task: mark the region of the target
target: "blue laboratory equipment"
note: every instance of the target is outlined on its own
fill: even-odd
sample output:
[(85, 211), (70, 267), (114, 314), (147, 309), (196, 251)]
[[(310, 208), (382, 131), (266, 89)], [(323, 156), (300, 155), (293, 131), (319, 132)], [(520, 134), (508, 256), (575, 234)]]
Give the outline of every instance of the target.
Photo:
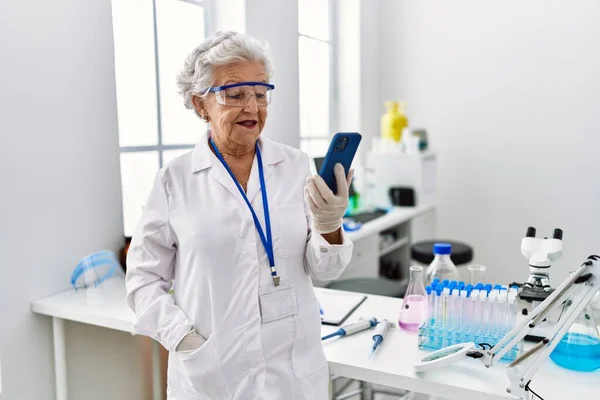
[(73, 271), (70, 280), (71, 285), (76, 290), (92, 287), (98, 287), (106, 280), (121, 272), (121, 266), (115, 253), (110, 251), (99, 251), (85, 257), (80, 261)]
[(362, 319), (356, 322), (341, 327), (336, 331), (332, 333), (322, 337), (322, 340), (326, 340), (338, 336), (347, 336), (376, 326), (378, 323), (376, 317), (371, 319)]
[[(590, 304), (588, 305), (583, 312), (578, 315), (575, 321), (550, 355), (550, 358), (557, 364), (570, 370), (590, 372), (600, 368), (600, 337)], [(562, 315), (564, 315), (567, 309), (572, 306), (572, 302), (567, 302), (564, 306)]]
[(389, 329), (390, 325), (390, 323), (386, 320), (382, 320), (377, 324), (373, 337), (373, 344), (370, 356), (372, 356), (378, 347), (383, 341)]

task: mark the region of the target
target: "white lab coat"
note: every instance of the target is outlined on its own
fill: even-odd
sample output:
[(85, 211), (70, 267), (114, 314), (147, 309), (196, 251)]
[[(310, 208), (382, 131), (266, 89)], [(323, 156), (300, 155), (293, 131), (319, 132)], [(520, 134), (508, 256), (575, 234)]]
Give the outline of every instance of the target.
[[(305, 179), (310, 173), (308, 156), (302, 152), (263, 137), (259, 139), (264, 168), (273, 237), (276, 268), (281, 280), (280, 286), (274, 287), (265, 250), (256, 229), (250, 212), (230, 176), (209, 148), (205, 135), (193, 151), (174, 160), (159, 171), (128, 253), (127, 264), (127, 302), (136, 314), (134, 329), (140, 334), (152, 337), (170, 351), (168, 367), (168, 400), (294, 399), (299, 400), (322, 400), (328, 398), (328, 369), (321, 343), (319, 308), (310, 277), (326, 280), (337, 279), (350, 260), (353, 245), (345, 236), (342, 245), (330, 245), (318, 234), (311, 235), (309, 209), (304, 200)], [(256, 157), (247, 187), (247, 195), (264, 229), (264, 217)], [(199, 349), (185, 355), (175, 353), (175, 348), (192, 327), (208, 340)], [(174, 284), (174, 294), (168, 294), (172, 279)]]

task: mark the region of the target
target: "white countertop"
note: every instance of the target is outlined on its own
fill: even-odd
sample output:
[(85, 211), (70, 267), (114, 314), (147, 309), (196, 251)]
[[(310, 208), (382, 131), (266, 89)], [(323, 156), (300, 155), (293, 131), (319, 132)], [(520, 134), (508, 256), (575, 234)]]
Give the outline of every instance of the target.
[[(418, 375), (413, 372), (412, 364), (426, 353), (417, 349), (417, 335), (410, 335), (398, 329), (392, 329), (373, 357), (368, 358), (372, 342), (370, 330), (347, 337), (330, 340), (323, 344), (332, 374), (339, 375), (428, 394), (441, 395), (449, 399), (476, 400), (515, 398), (505, 392), (508, 382), (502, 363), (487, 370), (479, 360), (466, 359), (450, 367)], [(121, 281), (109, 280), (104, 287), (93, 295), (84, 291), (68, 291), (33, 302), (32, 309), (37, 313), (131, 333), (134, 316), (127, 306), (125, 300), (125, 290)], [(600, 371), (589, 373), (579, 373), (563, 369), (548, 360), (533, 379), (530, 386), (546, 400), (589, 399), (596, 398), (600, 377)], [(369, 295), (367, 299), (349, 318), (347, 323), (362, 318), (387, 319), (395, 323), (401, 304), (400, 299)], [(337, 328), (323, 325), (323, 334), (329, 333)], [(330, 290), (319, 288), (315, 290)]]
[[(509, 384), (505, 369), (508, 363), (502, 362), (487, 370), (480, 360), (466, 359), (452, 366), (425, 373), (415, 374), (411, 366), (429, 352), (418, 350), (417, 335), (409, 334), (399, 329), (392, 329), (388, 334), (378, 350), (370, 359), (368, 357), (372, 343), (372, 331), (366, 331), (347, 337), (326, 341), (324, 347), (331, 373), (402, 389), (459, 400), (479, 400), (516, 399), (505, 391)], [(531, 381), (531, 387), (546, 400), (562, 400), (598, 398), (598, 390), (600, 383), (600, 371), (589, 373), (583, 373), (565, 370), (548, 359)], [(370, 295), (365, 301), (348, 319), (345, 324), (363, 318), (387, 319), (396, 326), (402, 300), (386, 297)], [(338, 328), (324, 326), (323, 330), (328, 334)], [(316, 290), (331, 290), (318, 288)]]
[(363, 224), (359, 230), (345, 233), (353, 242), (357, 242), (371, 236), (379, 233), (393, 226), (398, 225), (435, 209), (435, 205), (419, 205), (421, 206), (409, 207), (394, 207), (389, 212), (382, 216), (373, 220)]
[(96, 289), (96, 294), (89, 295), (85, 290), (78, 291), (70, 290), (32, 302), (32, 310), (36, 313), (64, 319), (126, 332), (133, 333), (134, 314), (127, 305), (125, 298), (126, 293), (124, 283), (116, 277), (103, 282), (102, 289)]

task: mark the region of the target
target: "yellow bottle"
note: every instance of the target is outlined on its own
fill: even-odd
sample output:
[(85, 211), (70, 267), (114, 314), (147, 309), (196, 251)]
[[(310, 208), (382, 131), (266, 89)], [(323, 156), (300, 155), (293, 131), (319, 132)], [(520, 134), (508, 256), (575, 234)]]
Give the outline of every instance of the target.
[(404, 112), (404, 103), (400, 103), (393, 101), (388, 101), (384, 103), (388, 111), (381, 117), (381, 137), (387, 139), (392, 140), (396, 142), (400, 142), (403, 129), (408, 125), (408, 120)]

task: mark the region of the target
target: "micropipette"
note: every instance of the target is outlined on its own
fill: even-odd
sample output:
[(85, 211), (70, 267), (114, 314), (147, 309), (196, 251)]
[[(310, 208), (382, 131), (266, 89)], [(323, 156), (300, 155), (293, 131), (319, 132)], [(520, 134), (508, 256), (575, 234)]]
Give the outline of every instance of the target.
[(369, 357), (373, 355), (373, 354), (377, 348), (382, 342), (389, 329), (390, 323), (386, 320), (381, 320), (377, 325), (375, 329), (375, 332), (373, 336), (373, 341), (374, 341), (371, 353)]
[(348, 336), (353, 334), (373, 327), (377, 325), (377, 321), (376, 317), (371, 319), (362, 319), (358, 321), (351, 324), (340, 327), (337, 331), (322, 337), (322, 340), (326, 340), (338, 336)]

